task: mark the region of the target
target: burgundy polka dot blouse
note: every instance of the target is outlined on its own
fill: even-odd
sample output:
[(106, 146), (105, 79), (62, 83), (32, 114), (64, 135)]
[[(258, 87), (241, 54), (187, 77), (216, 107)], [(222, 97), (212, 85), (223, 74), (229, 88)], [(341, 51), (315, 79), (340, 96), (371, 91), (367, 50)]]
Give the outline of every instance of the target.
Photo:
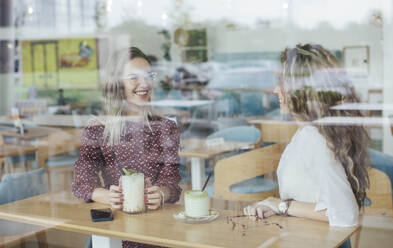
[[(118, 185), (119, 179), (121, 175), (119, 170), (114, 161), (113, 153), (115, 154), (122, 167), (129, 169), (134, 169), (151, 179), (153, 185), (162, 186), (166, 186), (170, 188), (171, 194), (166, 202), (173, 203), (179, 200), (181, 189), (178, 185), (181, 179), (178, 171), (179, 161), (178, 153), (180, 138), (180, 131), (174, 122), (163, 118), (156, 117), (149, 121), (151, 129), (147, 126), (145, 122), (127, 122), (124, 133), (121, 137), (121, 141), (119, 145), (111, 146), (107, 145), (103, 139), (104, 125), (90, 125), (85, 128), (82, 137), (82, 145), (79, 158), (75, 164), (74, 173), (74, 180), (72, 186), (73, 194), (77, 197), (83, 199), (87, 202), (91, 202), (92, 194), (95, 188), (102, 187), (109, 189), (110, 185)], [(123, 241), (123, 247), (158, 247), (145, 244)], [(103, 184), (102, 186), (98, 172), (102, 172)]]
[[(166, 202), (173, 203), (178, 201), (182, 189), (178, 185), (181, 179), (178, 171), (179, 161), (178, 151), (179, 149), (180, 131), (174, 122), (163, 118), (156, 117), (149, 121), (151, 129), (143, 121), (139, 122), (127, 122), (123, 136), (122, 134), (120, 144), (113, 146), (107, 145), (103, 138), (104, 125), (90, 125), (85, 128), (82, 137), (82, 145), (79, 158), (75, 163), (74, 174), (74, 180), (72, 186), (73, 194), (77, 197), (83, 199), (90, 203), (92, 194), (95, 188), (102, 187), (109, 189), (110, 185), (118, 185), (119, 179), (121, 175), (119, 170), (114, 161), (113, 153), (115, 154), (122, 167), (129, 169), (134, 169), (151, 179), (153, 185), (162, 186), (168, 186), (171, 190), (171, 194)], [(102, 185), (99, 176), (101, 170), (104, 185)]]

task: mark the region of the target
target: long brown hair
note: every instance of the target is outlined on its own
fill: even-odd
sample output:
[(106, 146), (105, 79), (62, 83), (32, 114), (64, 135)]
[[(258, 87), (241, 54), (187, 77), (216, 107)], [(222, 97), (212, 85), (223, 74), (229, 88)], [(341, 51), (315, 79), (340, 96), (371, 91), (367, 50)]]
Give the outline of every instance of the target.
[[(360, 101), (349, 81), (344, 70), (340, 68), (337, 58), (321, 46), (312, 44), (298, 45), (292, 49), (287, 48), (282, 53), (280, 58), (282, 67), (281, 80), (283, 84), (285, 102), (291, 113), (296, 118), (303, 121), (311, 122), (318, 119), (331, 116), (352, 117), (356, 117), (363, 116), (360, 111), (345, 111), (332, 109), (333, 106), (343, 103), (355, 103)], [(370, 160), (367, 148), (369, 141), (369, 135), (363, 126), (355, 125), (317, 125), (319, 131), (327, 140), (327, 145), (333, 152), (337, 160), (340, 161), (345, 170), (347, 177), (360, 208), (366, 196), (366, 189), (369, 185), (369, 181), (367, 169)]]

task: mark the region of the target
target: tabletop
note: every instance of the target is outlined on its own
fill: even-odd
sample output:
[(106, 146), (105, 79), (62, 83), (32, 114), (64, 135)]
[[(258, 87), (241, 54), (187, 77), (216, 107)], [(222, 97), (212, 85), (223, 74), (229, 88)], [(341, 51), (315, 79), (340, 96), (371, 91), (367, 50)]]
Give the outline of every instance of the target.
[(93, 208), (103, 208), (108, 206), (97, 203), (85, 203), (74, 198), (70, 192), (61, 191), (42, 195), (0, 206), (0, 218), (20, 222), (64, 230), (111, 237), (156, 245), (160, 245), (172, 247), (200, 247), (204, 248), (239, 247), (326, 247), (336, 247), (358, 230), (358, 227), (340, 228), (329, 227), (327, 223), (298, 218), (274, 216), (265, 221), (255, 222), (251, 221), (246, 218), (233, 218), (239, 213), (231, 210), (219, 210), (221, 215), (215, 220), (209, 223), (197, 224), (189, 224), (180, 222), (174, 219), (172, 215), (181, 212), (184, 208), (181, 204), (165, 204), (163, 208), (155, 211), (150, 211), (140, 214), (132, 215), (119, 211), (114, 211), (114, 221), (104, 222), (91, 222), (89, 210)]
[(20, 133), (19, 134), (15, 128), (11, 128), (2, 130), (0, 130), (0, 135), (11, 137), (13, 137), (26, 140), (30, 140), (47, 136), (55, 132), (57, 132), (57, 130), (49, 128), (43, 127), (31, 127), (26, 129), (28, 131), (23, 134)]
[(4, 220), (0, 219), (0, 227), (8, 227), (6, 228), (0, 228), (0, 246), (1, 248), (10, 247), (17, 247), (20, 245), (20, 241), (21, 235), (25, 237), (32, 236), (36, 234), (38, 232), (43, 231), (46, 229), (44, 227), (33, 225)]
[(4, 144), (0, 145), (0, 157), (9, 157), (21, 155), (25, 154), (34, 153), (37, 151), (37, 148), (33, 146), (24, 146), (7, 144)]
[(47, 126), (60, 127), (76, 127), (78, 128), (85, 127), (90, 119), (93, 117), (89, 115), (41, 115), (37, 115), (33, 117), (31, 121), (37, 125)]
[(206, 144), (206, 139), (199, 139), (194, 138), (188, 139), (181, 140), (180, 144), (181, 148), (178, 156), (188, 157), (209, 158), (225, 153), (237, 150), (253, 148), (253, 143), (244, 142), (240, 142), (226, 141), (224, 143), (215, 145), (214, 146), (210, 146)]

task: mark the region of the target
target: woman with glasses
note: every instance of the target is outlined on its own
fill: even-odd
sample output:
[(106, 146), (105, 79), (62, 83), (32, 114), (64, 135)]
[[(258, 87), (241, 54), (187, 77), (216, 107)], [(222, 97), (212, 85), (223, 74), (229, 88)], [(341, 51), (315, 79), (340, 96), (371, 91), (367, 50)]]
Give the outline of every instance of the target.
[(292, 49), (286, 49), (281, 55), (282, 72), (280, 76), (281, 82), (274, 91), (279, 96), (281, 112), (292, 114), (296, 120), (303, 123), (304, 127), (297, 131), (281, 156), (277, 172), (280, 194), (280, 198), (272, 197), (245, 208), (243, 212), (255, 220), (265, 218), (276, 214), (308, 218), (328, 222), (332, 226), (354, 226), (358, 224), (358, 214), (366, 196), (366, 189), (369, 184), (367, 168), (369, 157), (367, 150), (369, 139), (367, 132), (363, 126), (357, 125), (316, 125), (314, 121), (328, 116), (351, 117), (359, 117), (363, 115), (358, 111), (344, 111), (332, 109), (333, 106), (345, 103), (357, 103), (359, 99), (336, 58), (329, 52), (319, 45), (308, 45), (299, 45)]
[[(113, 208), (122, 209), (123, 196), (120, 179), (121, 175), (118, 165), (128, 170), (132, 169), (144, 174), (147, 179), (145, 193), (146, 208), (151, 210), (158, 209), (165, 202), (173, 203), (178, 201), (181, 191), (178, 185), (181, 178), (178, 171), (179, 161), (178, 155), (180, 132), (175, 122), (152, 114), (149, 104), (155, 78), (155, 73), (151, 72), (151, 65), (145, 54), (135, 46), (131, 48), (115, 53), (107, 65), (107, 79), (103, 88), (106, 116), (97, 118), (86, 127), (83, 133), (79, 159), (75, 162), (74, 177), (72, 188), (73, 194), (89, 203), (93, 201), (108, 204)], [(152, 246), (125, 241), (122, 247), (150, 247)]]

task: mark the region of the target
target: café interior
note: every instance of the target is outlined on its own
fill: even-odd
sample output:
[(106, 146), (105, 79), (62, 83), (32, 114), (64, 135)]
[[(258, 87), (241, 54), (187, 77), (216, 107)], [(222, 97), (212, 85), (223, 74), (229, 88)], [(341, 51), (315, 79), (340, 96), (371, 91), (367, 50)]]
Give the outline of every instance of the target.
[[(312, 1), (308, 0), (160, 0), (0, 0), (0, 247), (210, 247), (392, 247), (393, 237), (393, 69), (393, 0)], [(304, 192), (311, 189), (304, 182), (315, 176), (305, 173), (309, 178), (302, 178), (300, 172), (311, 157), (313, 167), (318, 168), (329, 159), (319, 156), (318, 144), (312, 147), (318, 136), (327, 141), (322, 143), (334, 161), (339, 161), (339, 172), (352, 197), (359, 195), (353, 185), (353, 176), (360, 188), (362, 174), (357, 169), (362, 164), (368, 177), (363, 196), (356, 206), (356, 224), (342, 227), (333, 225), (332, 215), (328, 205), (324, 222), (308, 216), (319, 212), (312, 209), (310, 215), (295, 214), (294, 209), (302, 199), (301, 193), (284, 196), (290, 184)], [(306, 86), (295, 86), (297, 90), (308, 89), (320, 96), (319, 92), (339, 92), (348, 87), (356, 96), (356, 101), (346, 101), (344, 97), (329, 106), (326, 111), (300, 119), (290, 106), (295, 97), (284, 98), (290, 91), (285, 84), (300, 80), (311, 83)], [(322, 68), (316, 49), (326, 51), (337, 66), (327, 69), (330, 78), (338, 74), (346, 79), (334, 85), (323, 85), (323, 72), (303, 71), (288, 79), (293, 69), (294, 51), (312, 67), (314, 61)], [(143, 205), (143, 211), (127, 212), (125, 192), (139, 190), (127, 177), (142, 174), (141, 196), (152, 188), (157, 205)], [(130, 139), (124, 144), (102, 144), (105, 137), (112, 135), (110, 126), (123, 121), (131, 134), (119, 134), (120, 140)], [(262, 208), (261, 212), (249, 213), (254, 203), (267, 203), (270, 199), (279, 199), (278, 210)], [(340, 156), (352, 156), (360, 146), (363, 150), (357, 154), (368, 157), (367, 163), (354, 159), (350, 168)], [(334, 195), (338, 179), (307, 204), (316, 203), (326, 195)], [(306, 129), (317, 132), (316, 136), (299, 145), (295, 145)], [(317, 188), (333, 175), (321, 169)], [(96, 187), (111, 195), (106, 201), (100, 201), (96, 190), (88, 187)], [(132, 70), (130, 75), (119, 61), (128, 54), (126, 61)], [(136, 81), (140, 88), (129, 93), (127, 83)], [(284, 177), (284, 161), (294, 168)], [(137, 60), (143, 65), (140, 73), (133, 74)], [(120, 191), (124, 200), (119, 210), (116, 195)], [(125, 111), (113, 115), (117, 103)], [(315, 99), (306, 101), (306, 106), (317, 106)], [(143, 55), (135, 55), (131, 47), (139, 48)], [(340, 209), (351, 208), (342, 200)], [(120, 92), (120, 103), (115, 101), (116, 92)], [(325, 130), (342, 130), (332, 135)], [(121, 80), (111, 80), (122, 72)], [(103, 218), (103, 208), (111, 213)], [(297, 154), (289, 159), (290, 149)], [(364, 136), (352, 130), (364, 130)], [(130, 103), (135, 97), (142, 102)], [(349, 147), (340, 145), (348, 141)]]

